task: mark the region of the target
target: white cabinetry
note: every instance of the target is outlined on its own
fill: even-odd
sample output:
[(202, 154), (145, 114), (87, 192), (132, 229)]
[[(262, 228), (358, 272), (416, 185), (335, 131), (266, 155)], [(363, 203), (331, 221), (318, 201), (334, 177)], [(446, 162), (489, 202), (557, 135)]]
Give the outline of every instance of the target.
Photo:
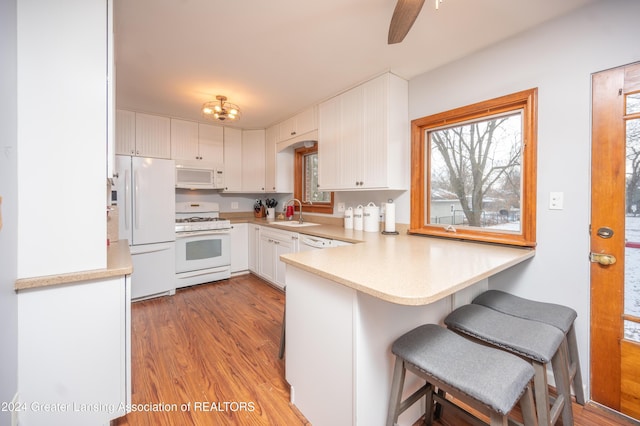
[(199, 159), (214, 164), (222, 164), (224, 161), (224, 131), (222, 126), (209, 125), (200, 123), (198, 126), (199, 130), (198, 149)]
[(246, 223), (239, 223), (237, 224), (233, 224), (230, 232), (231, 240), (231, 261), (230, 270), (232, 275), (248, 271), (248, 257), (249, 253), (248, 246), (248, 230), (249, 225)]
[(298, 251), (298, 246), (299, 234), (292, 232), (276, 230), (271, 228), (261, 227), (260, 235), (259, 258), (260, 256), (259, 275), (282, 289), (285, 285), (285, 274), (286, 270), (285, 265), (280, 259), (281, 255)]
[(279, 141), (285, 141), (292, 138), (295, 138), (318, 129), (318, 118), (317, 120), (318, 112), (317, 107), (315, 105), (284, 121), (279, 124)]
[(224, 154), (225, 182), (225, 191), (234, 192), (238, 192), (242, 191), (242, 130), (225, 127), (224, 130)]
[[(101, 280), (93, 280), (73, 284), (22, 290), (18, 293), (18, 320), (20, 327), (18, 350), (20, 357), (18, 368), (20, 402), (30, 409), (19, 412), (21, 424), (30, 425), (50, 424), (69, 425), (101, 425), (125, 414), (121, 408), (130, 403), (130, 303), (131, 298), (129, 275)], [(50, 407), (61, 407), (57, 410), (45, 409), (44, 404)]]
[(242, 192), (265, 192), (265, 130), (246, 130), (242, 132)]
[(194, 160), (199, 159), (198, 142), (198, 124), (197, 122), (174, 119), (171, 119), (171, 158), (175, 160)]
[(170, 120), (168, 117), (146, 114), (136, 113), (136, 129), (135, 144), (136, 146), (134, 155), (139, 156), (169, 159), (171, 154), (170, 141)]
[(115, 127), (115, 150), (116, 154), (125, 155), (135, 155), (136, 148), (135, 143), (136, 114), (132, 111), (122, 110), (116, 110)]
[(410, 150), (408, 108), (408, 86), (406, 81), (392, 74), (387, 73), (324, 102), (319, 107), (318, 150), (320, 187), (324, 190), (385, 189), (407, 189), (409, 182), (408, 173), (410, 162)]
[(253, 224), (249, 224), (247, 233), (248, 243), (248, 270), (256, 274), (259, 274), (259, 264), (260, 234), (261, 226)]
[(168, 117), (137, 113), (131, 111), (121, 110), (116, 110), (116, 121), (115, 125), (116, 131), (116, 154), (160, 158), (164, 158), (169, 159), (171, 155), (171, 125)]
[(224, 140), (223, 127), (219, 126), (208, 125), (190, 121), (175, 119), (171, 119), (171, 158), (175, 160), (201, 160), (209, 164), (222, 164), (224, 160), (223, 155), (223, 146)]
[(293, 193), (293, 179), (294, 173), (293, 169), (294, 159), (294, 152), (292, 147), (287, 147), (279, 151), (279, 126), (276, 125), (266, 129), (265, 162), (265, 192)]

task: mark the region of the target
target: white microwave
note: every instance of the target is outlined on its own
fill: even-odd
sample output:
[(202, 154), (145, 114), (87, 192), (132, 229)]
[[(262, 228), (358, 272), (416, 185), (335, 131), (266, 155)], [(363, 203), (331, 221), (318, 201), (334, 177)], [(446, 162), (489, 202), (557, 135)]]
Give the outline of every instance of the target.
[(213, 165), (184, 163), (182, 162), (176, 162), (175, 184), (176, 188), (193, 189), (224, 189), (224, 171), (223, 166), (219, 164)]

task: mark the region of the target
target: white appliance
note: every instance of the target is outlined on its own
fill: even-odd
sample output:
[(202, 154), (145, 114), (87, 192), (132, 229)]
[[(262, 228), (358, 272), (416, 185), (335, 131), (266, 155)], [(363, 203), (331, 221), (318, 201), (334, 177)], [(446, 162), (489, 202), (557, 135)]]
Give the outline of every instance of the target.
[(219, 204), (212, 202), (185, 202), (176, 204), (175, 228), (176, 238), (175, 265), (175, 287), (180, 288), (229, 278), (231, 269), (231, 255), (230, 238), (231, 226), (230, 221), (219, 217)]
[(175, 187), (186, 189), (220, 189), (224, 188), (224, 169), (222, 164), (208, 164), (200, 162), (193, 163), (182, 159), (180, 162), (176, 163), (175, 172)]
[(131, 252), (133, 265), (132, 282), (132, 299), (141, 299), (174, 293), (175, 260), (175, 234), (174, 230), (175, 210), (175, 184), (174, 176), (175, 162), (171, 160), (117, 155), (116, 160), (114, 178), (116, 185), (119, 210), (119, 238), (128, 240)]

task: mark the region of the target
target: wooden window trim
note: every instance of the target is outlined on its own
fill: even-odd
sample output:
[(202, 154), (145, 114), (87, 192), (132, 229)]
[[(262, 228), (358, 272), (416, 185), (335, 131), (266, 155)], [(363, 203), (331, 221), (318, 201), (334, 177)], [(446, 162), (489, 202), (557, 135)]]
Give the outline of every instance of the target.
[[(303, 212), (308, 212), (329, 214), (333, 214), (334, 206), (334, 193), (331, 191), (331, 199), (330, 203), (319, 204), (307, 203), (303, 201), (302, 187), (303, 177), (303, 164), (304, 156), (311, 153), (318, 152), (317, 143), (312, 147), (303, 147), (295, 149), (294, 162), (294, 197), (301, 201), (303, 208)], [(298, 210), (298, 205), (294, 202), (295, 208), (293, 209)]]
[[(528, 247), (536, 247), (536, 206), (537, 152), (537, 87), (505, 96), (425, 117), (413, 120), (411, 125), (412, 151), (411, 158), (412, 163), (411, 178), (411, 209), (409, 233), (415, 234)], [(444, 227), (424, 223), (429, 211), (424, 199), (430, 192), (430, 184), (427, 175), (425, 136), (427, 130), (453, 124), (519, 109), (523, 109), (523, 161), (522, 172), (523, 180), (521, 206), (521, 234), (482, 231), (478, 229), (458, 228), (454, 232), (446, 231)]]

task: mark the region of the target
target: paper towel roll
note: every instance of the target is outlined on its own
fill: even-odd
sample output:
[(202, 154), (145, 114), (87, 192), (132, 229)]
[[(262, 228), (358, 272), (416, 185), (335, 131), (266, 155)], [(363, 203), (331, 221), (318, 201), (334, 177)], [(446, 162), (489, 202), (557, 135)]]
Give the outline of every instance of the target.
[(386, 204), (385, 211), (385, 226), (384, 231), (390, 233), (395, 232), (395, 204), (393, 204), (392, 200), (388, 200), (390, 201)]

